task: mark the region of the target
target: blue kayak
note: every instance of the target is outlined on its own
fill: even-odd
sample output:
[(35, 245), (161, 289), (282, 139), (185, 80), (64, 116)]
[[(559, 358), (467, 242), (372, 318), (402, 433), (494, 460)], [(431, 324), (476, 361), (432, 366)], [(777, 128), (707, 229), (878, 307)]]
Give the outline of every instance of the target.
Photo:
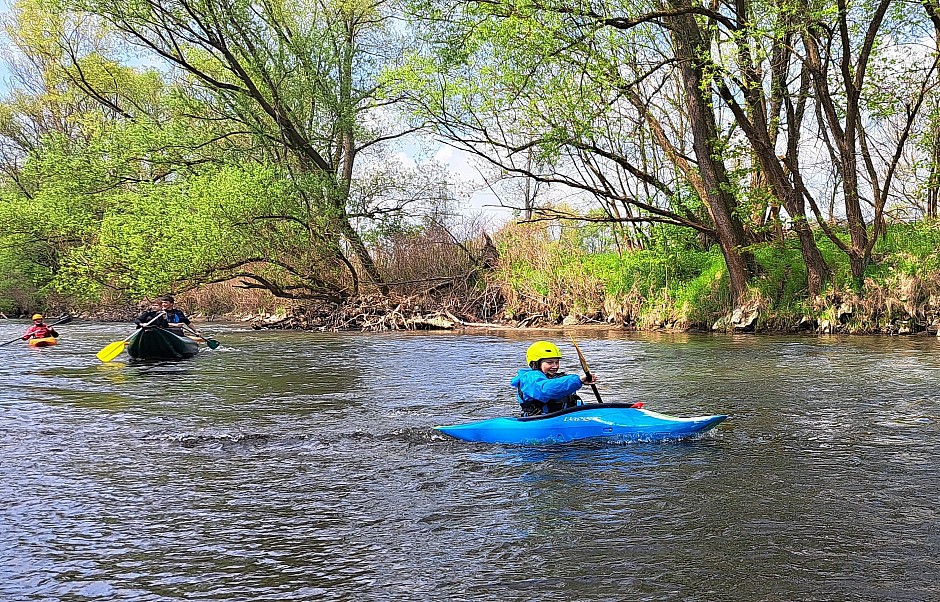
[(713, 415), (682, 418), (664, 414), (622, 403), (606, 403), (583, 405), (544, 415), (524, 417), (501, 417), (463, 424), (434, 427), (441, 432), (455, 438), (467, 441), (503, 444), (540, 444), (563, 443), (580, 440), (599, 440), (619, 442), (634, 441), (654, 441), (679, 439), (710, 430), (726, 419), (728, 415)]

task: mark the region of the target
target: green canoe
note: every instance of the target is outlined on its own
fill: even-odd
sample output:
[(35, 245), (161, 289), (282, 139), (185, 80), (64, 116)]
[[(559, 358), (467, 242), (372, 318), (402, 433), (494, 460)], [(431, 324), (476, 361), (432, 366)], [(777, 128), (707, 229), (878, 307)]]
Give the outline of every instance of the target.
[(183, 359), (191, 357), (197, 354), (199, 349), (198, 343), (184, 336), (180, 336), (168, 330), (161, 328), (141, 328), (127, 341), (126, 351), (131, 358), (138, 359)]

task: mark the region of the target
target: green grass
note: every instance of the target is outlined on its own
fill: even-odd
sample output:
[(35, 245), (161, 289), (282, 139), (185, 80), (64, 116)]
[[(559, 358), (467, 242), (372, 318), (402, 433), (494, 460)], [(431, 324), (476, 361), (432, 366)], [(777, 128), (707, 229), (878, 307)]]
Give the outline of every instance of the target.
[[(629, 309), (630, 316), (640, 327), (677, 326), (708, 326), (733, 309), (726, 268), (720, 250), (676, 249), (676, 245), (618, 255), (611, 252), (590, 254), (571, 247), (571, 241), (558, 241), (548, 246), (555, 259), (548, 271), (518, 261), (511, 271), (511, 279), (517, 289), (537, 290), (546, 306), (546, 314), (561, 316), (575, 308), (588, 313), (602, 302), (589, 297), (596, 295), (616, 300)], [(834, 304), (848, 299), (863, 307), (856, 315), (852, 327), (865, 332), (877, 331), (885, 325), (864, 322), (883, 319), (884, 315), (899, 316), (898, 310), (906, 301), (901, 284), (915, 278), (921, 288), (940, 285), (940, 270), (940, 228), (934, 221), (892, 225), (875, 247), (873, 259), (861, 281), (853, 277), (847, 255), (821, 233), (817, 237), (817, 244), (833, 275), (818, 298), (809, 299), (806, 281), (807, 273), (797, 239), (789, 238), (783, 243), (764, 243), (750, 247), (759, 267), (759, 273), (750, 281), (747, 296), (741, 303), (755, 305), (761, 308), (761, 327), (772, 329), (791, 329), (803, 316), (832, 317)], [(933, 311), (928, 306), (916, 309), (922, 315)], [(940, 298), (939, 289), (920, 296), (925, 299), (933, 293)], [(566, 290), (567, 298), (560, 300), (559, 290)]]

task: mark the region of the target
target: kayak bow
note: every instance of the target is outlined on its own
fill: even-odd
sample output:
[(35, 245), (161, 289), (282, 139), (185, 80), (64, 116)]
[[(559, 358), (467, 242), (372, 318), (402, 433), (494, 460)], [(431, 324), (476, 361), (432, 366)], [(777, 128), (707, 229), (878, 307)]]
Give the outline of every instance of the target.
[(467, 441), (503, 444), (539, 444), (562, 443), (590, 439), (620, 442), (633, 441), (651, 441), (679, 439), (708, 431), (726, 419), (727, 415), (700, 416), (683, 418), (664, 414), (622, 403), (604, 403), (579, 406), (544, 415), (525, 417), (501, 417), (463, 424), (434, 427), (441, 432), (455, 438)]
[(51, 337), (33, 338), (28, 340), (28, 345), (34, 347), (43, 347), (52, 346), (57, 344), (57, 338), (49, 336)]

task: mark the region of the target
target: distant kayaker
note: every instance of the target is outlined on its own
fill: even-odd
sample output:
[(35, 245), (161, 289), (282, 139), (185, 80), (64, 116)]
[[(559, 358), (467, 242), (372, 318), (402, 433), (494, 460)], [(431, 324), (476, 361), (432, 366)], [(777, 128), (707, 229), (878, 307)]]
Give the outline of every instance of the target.
[(517, 389), (519, 402), (524, 416), (549, 413), (581, 404), (581, 400), (575, 393), (585, 384), (593, 384), (598, 381), (593, 374), (589, 377), (585, 375), (579, 376), (574, 374), (568, 375), (563, 372), (559, 372), (561, 355), (560, 349), (554, 344), (548, 341), (538, 341), (528, 348), (526, 358), (529, 368), (520, 369), (510, 384)]
[(60, 333), (57, 333), (53, 327), (45, 324), (43, 315), (37, 313), (32, 316), (33, 324), (27, 330), (21, 338), (24, 340), (52, 337), (58, 338)]

